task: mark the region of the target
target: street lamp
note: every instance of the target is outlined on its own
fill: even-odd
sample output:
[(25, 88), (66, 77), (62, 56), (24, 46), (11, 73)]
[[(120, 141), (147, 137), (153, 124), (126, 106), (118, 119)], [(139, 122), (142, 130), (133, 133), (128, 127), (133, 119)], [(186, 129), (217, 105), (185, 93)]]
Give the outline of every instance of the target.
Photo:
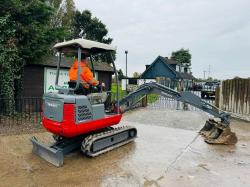
[(204, 77), (204, 81), (206, 78), (206, 71), (204, 69), (203, 73)]
[(128, 91), (127, 86), (127, 77), (128, 79), (127, 72), (127, 56), (128, 52), (129, 51), (125, 50), (126, 60), (126, 95)]

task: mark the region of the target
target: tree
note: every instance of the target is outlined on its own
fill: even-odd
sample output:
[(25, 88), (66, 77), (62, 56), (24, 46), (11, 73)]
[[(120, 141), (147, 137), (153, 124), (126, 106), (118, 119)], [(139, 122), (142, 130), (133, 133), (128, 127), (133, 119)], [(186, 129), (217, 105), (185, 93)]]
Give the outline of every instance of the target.
[(125, 77), (121, 68), (120, 70), (119, 68), (118, 73), (118, 78), (120, 81)]
[(65, 1), (63, 8), (64, 11), (62, 12), (64, 13), (62, 19), (62, 24), (63, 26), (71, 28), (72, 24), (73, 24), (75, 13), (75, 5), (73, 0), (65, 0), (64, 3)]
[(134, 72), (133, 75), (134, 78), (136, 78), (140, 77), (141, 74), (137, 72)]
[(17, 77), (16, 78), (16, 74), (18, 71), (18, 66), (21, 62), (19, 57), (18, 56), (17, 42), (15, 38), (15, 29), (13, 29), (14, 23), (10, 21), (10, 17), (11, 16), (7, 15), (3, 17), (0, 17), (0, 67), (1, 65), (0, 72), (0, 97), (9, 98), (11, 99), (7, 100), (2, 101), (5, 106), (5, 109), (7, 114), (11, 114), (13, 113), (14, 101), (14, 81)]
[(66, 28), (69, 32), (73, 31), (71, 27), (74, 19), (75, 13), (75, 5), (73, 0), (48, 0), (49, 4), (55, 9), (55, 13), (53, 17), (52, 18), (51, 23), (52, 27), (56, 28), (61, 27)]
[(179, 63), (184, 64), (188, 64), (190, 67), (191, 63), (191, 54), (190, 54), (188, 49), (183, 49), (183, 48), (177, 51), (172, 52), (171, 57), (171, 59), (177, 61)]
[(211, 77), (209, 77), (205, 80), (208, 81), (220, 81), (218, 79)]
[[(88, 10), (84, 10), (83, 12), (77, 11), (75, 13), (75, 17), (72, 25), (73, 33), (73, 38), (79, 38), (79, 34), (82, 30), (84, 32), (83, 35), (83, 37), (87, 39), (96, 41), (108, 44), (112, 44), (111, 43), (113, 39), (107, 36), (108, 34), (108, 29), (107, 29), (105, 24), (104, 24), (97, 18), (92, 16), (91, 12)], [(96, 57), (95, 56), (95, 60), (99, 60), (110, 63), (112, 60), (109, 54), (105, 55), (100, 55)], [(115, 53), (113, 53), (113, 58), (115, 58)]]
[(1, 65), (0, 74), (0, 93), (1, 97), (9, 98), (11, 105), (14, 103), (14, 93), (15, 85), (17, 86), (17, 90), (20, 91), (23, 71), (23, 68), (25, 64), (37, 62), (42, 56), (48, 53), (50, 48), (57, 39), (62, 40), (65, 33), (63, 29), (52, 28), (50, 23), (55, 10), (43, 0), (32, 0), (28, 2), (24, 0), (3, 0), (0, 4), (0, 42), (0, 67)]
[[(32, 0), (28, 1), (24, 0), (1, 0), (0, 7), (0, 87), (0, 97), (9, 98), (12, 107), (14, 104), (14, 97), (20, 95), (22, 86), (22, 79), (24, 66), (27, 64), (35, 63), (42, 59), (46, 55), (51, 53), (50, 49), (57, 41), (61, 41), (66, 38), (76, 37), (76, 33), (82, 28), (86, 31), (87, 38), (106, 43), (111, 43), (112, 39), (107, 36), (108, 31), (105, 25), (98, 18), (93, 18), (91, 13), (88, 11), (83, 11), (81, 14), (79, 11), (75, 12), (74, 0)], [(100, 56), (95, 59), (101, 59), (110, 62), (110, 56)], [(13, 91), (18, 90), (17, 94)]]

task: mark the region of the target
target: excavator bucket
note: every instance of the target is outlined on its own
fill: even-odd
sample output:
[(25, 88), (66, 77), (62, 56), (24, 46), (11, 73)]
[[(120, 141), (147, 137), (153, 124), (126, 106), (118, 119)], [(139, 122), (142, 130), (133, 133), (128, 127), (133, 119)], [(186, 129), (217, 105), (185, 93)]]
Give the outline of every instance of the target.
[(206, 143), (211, 144), (217, 144), (232, 145), (236, 144), (238, 140), (236, 134), (233, 132), (231, 130), (229, 126), (226, 127), (219, 122), (216, 121), (212, 119), (210, 119), (206, 121), (206, 123), (199, 133), (204, 137)]

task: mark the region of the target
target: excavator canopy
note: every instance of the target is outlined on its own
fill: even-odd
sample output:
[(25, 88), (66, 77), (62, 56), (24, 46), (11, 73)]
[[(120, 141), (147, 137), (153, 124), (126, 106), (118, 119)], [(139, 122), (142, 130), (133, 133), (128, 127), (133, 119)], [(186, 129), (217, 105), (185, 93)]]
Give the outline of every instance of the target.
[(80, 39), (76, 39), (63, 42), (55, 44), (53, 48), (59, 51), (66, 52), (76, 52), (79, 47), (84, 50), (88, 51), (92, 54), (96, 54), (111, 51), (116, 51), (116, 47), (111, 45), (98, 42), (85, 39), (79, 38)]

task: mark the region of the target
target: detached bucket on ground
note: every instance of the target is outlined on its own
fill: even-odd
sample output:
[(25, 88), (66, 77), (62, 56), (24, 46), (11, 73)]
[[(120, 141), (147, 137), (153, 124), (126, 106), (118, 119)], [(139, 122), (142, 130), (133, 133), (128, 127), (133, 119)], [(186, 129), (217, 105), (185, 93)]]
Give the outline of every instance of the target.
[(219, 122), (214, 121), (216, 120), (211, 119), (207, 120), (205, 125), (204, 126), (200, 131), (199, 134), (203, 136), (206, 143), (211, 144), (219, 144), (230, 145), (234, 145), (236, 144), (238, 140), (236, 134), (233, 132), (231, 130), (229, 126), (222, 125), (222, 124), (223, 123)]

